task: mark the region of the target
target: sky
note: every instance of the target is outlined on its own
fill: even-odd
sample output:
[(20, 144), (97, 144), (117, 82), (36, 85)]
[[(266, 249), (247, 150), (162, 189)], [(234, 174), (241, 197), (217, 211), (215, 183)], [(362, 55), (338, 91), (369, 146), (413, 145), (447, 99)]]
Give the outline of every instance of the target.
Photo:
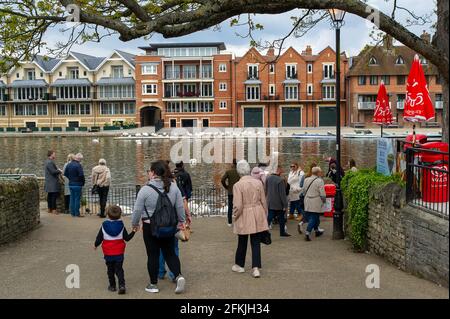
[[(178, 38), (165, 39), (159, 34), (155, 34), (149, 39), (142, 38), (126, 42), (121, 42), (117, 35), (105, 38), (99, 43), (86, 43), (81, 46), (75, 45), (71, 50), (97, 56), (109, 56), (113, 50), (117, 49), (135, 54), (143, 54), (142, 50), (138, 49), (139, 46), (146, 46), (150, 43), (171, 42), (224, 42), (228, 51), (232, 52), (238, 56), (242, 56), (249, 49), (250, 39), (238, 37), (235, 33), (246, 34), (247, 30), (243, 27), (231, 27), (228, 20), (221, 24), (219, 30), (209, 29)], [(364, 46), (372, 41), (369, 35), (373, 28), (372, 24), (357, 16), (350, 14), (345, 15), (345, 24), (341, 30), (341, 48), (350, 56), (357, 55)], [(321, 22), (301, 38), (290, 37), (285, 41), (284, 48), (292, 46), (300, 52), (305, 49), (307, 45), (311, 45), (314, 55), (329, 45), (334, 49), (335, 43), (335, 34), (329, 22), (325, 20)], [(271, 15), (256, 15), (254, 20), (264, 26), (264, 30), (255, 32), (255, 39), (272, 41), (285, 36), (290, 30), (292, 26), (291, 16), (299, 16), (301, 10), (294, 10), (283, 14)], [(399, 5), (407, 8), (418, 15), (431, 14), (436, 5), (434, 0), (419, 1), (415, 0), (397, 0)], [(393, 0), (368, 0), (367, 3), (390, 16)], [(59, 41), (64, 41), (66, 35), (60, 32), (61, 26), (46, 34), (45, 41), (51, 45)], [(412, 32), (419, 35), (425, 30), (432, 33), (431, 24), (422, 26), (407, 27)], [(409, 15), (403, 11), (398, 11), (396, 15), (398, 22), (405, 24), (406, 19)], [(435, 21), (436, 18), (434, 14), (431, 20)]]

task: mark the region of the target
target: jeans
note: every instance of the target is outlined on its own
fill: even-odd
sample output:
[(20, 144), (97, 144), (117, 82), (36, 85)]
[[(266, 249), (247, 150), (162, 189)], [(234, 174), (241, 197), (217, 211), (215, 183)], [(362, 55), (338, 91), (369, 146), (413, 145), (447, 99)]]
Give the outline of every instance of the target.
[(285, 233), (285, 226), (286, 222), (285, 215), (285, 211), (281, 210), (275, 210), (269, 209), (268, 214), (268, 224), (270, 225), (274, 217), (277, 216), (278, 218), (279, 225), (280, 229), (280, 235), (286, 234)]
[(232, 194), (228, 194), (228, 212), (227, 216), (228, 220), (228, 224), (232, 224), (232, 220), (233, 204), (233, 196)]
[(56, 202), (59, 195), (59, 193), (57, 192), (49, 192), (47, 197), (48, 209), (55, 210), (57, 209), (57, 205)]
[(117, 276), (119, 285), (119, 287), (124, 287), (125, 285), (124, 273), (123, 266), (123, 261), (106, 261), (107, 268), (107, 272), (110, 286), (115, 287), (116, 287), (116, 283), (115, 276)]
[(80, 216), (80, 209), (81, 195), (82, 187), (80, 186), (69, 186), (70, 192), (70, 211), (72, 216)]
[(245, 266), (245, 262), (248, 240), (249, 235), (250, 237), (251, 246), (252, 252), (252, 268), (261, 268), (261, 261), (260, 236), (260, 232), (255, 234), (245, 235), (238, 235), (238, 246), (236, 252), (235, 258), (235, 262), (238, 266), (243, 267)]
[(100, 206), (100, 214), (101, 216), (105, 216), (105, 208), (106, 206), (109, 189), (109, 186), (105, 186), (107, 187), (99, 187), (98, 190)]
[(147, 268), (150, 278), (151, 284), (156, 285), (158, 281), (159, 265), (159, 260), (161, 250), (162, 254), (167, 263), (169, 269), (173, 274), (176, 279), (181, 273), (181, 268), (180, 261), (178, 257), (175, 253), (175, 247), (174, 249), (175, 241), (175, 237), (163, 238), (159, 238), (152, 236), (150, 224), (146, 223), (143, 223), (143, 237), (146, 248), (148, 258), (147, 261)]
[(300, 201), (301, 200), (298, 200), (294, 201), (290, 201), (290, 214), (294, 214), (297, 209), (297, 211), (298, 214), (301, 214)]
[[(163, 279), (162, 278), (166, 275), (165, 260), (161, 250), (160, 252), (159, 263), (159, 278)], [(179, 252), (178, 239), (174, 238), (175, 244), (174, 243), (175, 253), (178, 257), (179, 256)], [(173, 273), (169, 271), (169, 278), (172, 279), (176, 278)]]
[(309, 235), (313, 229), (316, 231), (320, 230), (319, 229), (320, 221), (320, 216), (321, 214), (313, 212), (305, 212), (307, 216), (308, 222), (307, 230), (306, 230)]

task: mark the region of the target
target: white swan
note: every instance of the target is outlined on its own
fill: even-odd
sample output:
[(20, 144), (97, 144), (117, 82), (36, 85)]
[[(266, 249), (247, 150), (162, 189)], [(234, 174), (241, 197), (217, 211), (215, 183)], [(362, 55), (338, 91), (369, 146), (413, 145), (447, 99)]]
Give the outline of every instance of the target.
[(132, 208), (131, 208), (127, 206), (118, 204), (119, 207), (121, 208), (123, 216), (124, 215), (129, 215), (133, 214)]
[(146, 132), (145, 131), (142, 135), (145, 137), (148, 137), (150, 135)]
[(136, 141), (137, 146), (138, 145), (142, 145), (142, 141), (139, 139), (137, 140)]
[(92, 143), (99, 143), (99, 139), (94, 139), (93, 138)]

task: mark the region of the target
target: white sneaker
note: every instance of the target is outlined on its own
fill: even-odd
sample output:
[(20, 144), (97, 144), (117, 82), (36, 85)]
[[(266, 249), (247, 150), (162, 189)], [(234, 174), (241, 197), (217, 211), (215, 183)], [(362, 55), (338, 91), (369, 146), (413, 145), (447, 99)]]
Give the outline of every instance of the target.
[(260, 278), (260, 272), (258, 268), (256, 266), (254, 269), (253, 267), (252, 276), (255, 278)]
[(176, 294), (180, 294), (180, 293), (184, 292), (185, 284), (185, 278), (180, 275), (179, 275), (176, 280), (176, 287), (175, 292)]
[(228, 223), (227, 226), (229, 227), (233, 227), (231, 226), (233, 225)]
[(320, 232), (324, 232), (324, 229), (318, 228), (318, 230), (316, 231)]
[(232, 266), (232, 271), (235, 272), (240, 273), (244, 273), (245, 271), (245, 269), (244, 268), (239, 266), (235, 264), (235, 265)]
[(270, 223), (269, 228), (271, 231), (272, 229), (272, 223)]
[(157, 285), (149, 284), (145, 289), (145, 291), (152, 293), (159, 293), (159, 289), (158, 289)]

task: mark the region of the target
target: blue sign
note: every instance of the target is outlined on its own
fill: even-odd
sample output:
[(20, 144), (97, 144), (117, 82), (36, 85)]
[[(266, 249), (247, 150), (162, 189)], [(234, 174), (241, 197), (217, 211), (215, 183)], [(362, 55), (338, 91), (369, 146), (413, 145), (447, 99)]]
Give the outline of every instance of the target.
[(396, 156), (394, 144), (395, 139), (381, 138), (377, 142), (377, 172), (386, 175), (391, 175), (395, 172), (396, 160)]

